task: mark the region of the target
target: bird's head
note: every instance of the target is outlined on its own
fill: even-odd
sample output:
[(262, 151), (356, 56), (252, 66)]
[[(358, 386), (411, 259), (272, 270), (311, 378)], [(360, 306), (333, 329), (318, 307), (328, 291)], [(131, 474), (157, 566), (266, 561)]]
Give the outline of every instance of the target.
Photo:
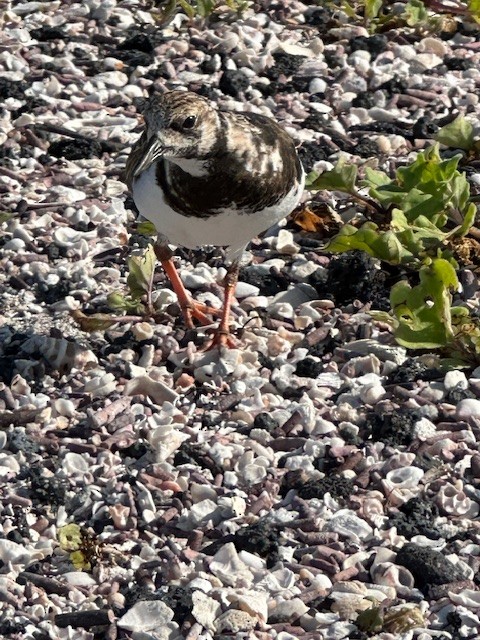
[(208, 158), (217, 138), (218, 122), (218, 112), (207, 99), (190, 92), (176, 90), (150, 98), (144, 110), (147, 135), (147, 144), (142, 161), (136, 169), (135, 174), (138, 175), (158, 159), (162, 158), (177, 163), (182, 167), (182, 160), (204, 160)]

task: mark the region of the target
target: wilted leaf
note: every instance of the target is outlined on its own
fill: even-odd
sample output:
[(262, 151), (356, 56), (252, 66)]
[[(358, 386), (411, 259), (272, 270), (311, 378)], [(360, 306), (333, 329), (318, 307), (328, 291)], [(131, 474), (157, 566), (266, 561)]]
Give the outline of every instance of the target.
[(109, 328), (118, 322), (118, 319), (107, 314), (99, 313), (97, 314), (87, 315), (77, 309), (71, 312), (71, 314), (74, 319), (80, 326), (82, 330), (88, 332), (103, 331)]
[[(472, 147), (474, 143), (473, 128), (472, 124), (462, 116), (460, 115), (455, 120), (441, 128), (436, 134), (435, 139), (442, 144), (448, 147), (469, 151)], [(480, 7), (480, 0), (478, 1), (479, 7)], [(479, 17), (480, 15), (480, 9), (479, 10)]]

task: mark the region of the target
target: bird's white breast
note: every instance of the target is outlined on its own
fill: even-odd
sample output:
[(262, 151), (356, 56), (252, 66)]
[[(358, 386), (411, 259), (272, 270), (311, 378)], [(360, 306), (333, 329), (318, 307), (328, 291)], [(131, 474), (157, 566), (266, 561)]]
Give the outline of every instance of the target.
[(303, 192), (304, 180), (293, 188), (278, 204), (253, 213), (242, 213), (236, 208), (226, 208), (211, 216), (203, 218), (182, 215), (172, 209), (166, 202), (161, 189), (156, 182), (156, 168), (154, 164), (144, 172), (133, 183), (133, 198), (140, 213), (154, 224), (158, 232), (166, 238), (169, 243), (192, 249), (205, 245), (228, 247), (228, 258), (233, 259), (239, 257), (251, 239), (288, 215), (297, 205)]

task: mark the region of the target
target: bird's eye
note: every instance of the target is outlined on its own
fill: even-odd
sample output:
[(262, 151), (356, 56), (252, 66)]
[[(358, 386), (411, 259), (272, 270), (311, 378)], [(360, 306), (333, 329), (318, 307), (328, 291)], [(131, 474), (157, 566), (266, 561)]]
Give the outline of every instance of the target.
[(182, 124), (182, 128), (185, 129), (192, 129), (195, 125), (196, 121), (196, 117), (192, 115), (185, 118), (185, 119)]

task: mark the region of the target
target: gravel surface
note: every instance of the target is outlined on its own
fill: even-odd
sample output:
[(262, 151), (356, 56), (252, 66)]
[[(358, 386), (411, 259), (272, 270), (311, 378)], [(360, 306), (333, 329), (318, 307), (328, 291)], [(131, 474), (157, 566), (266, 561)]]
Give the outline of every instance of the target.
[[(388, 309), (388, 290), (399, 274), (359, 254), (331, 257), (318, 252), (322, 234), (306, 234), (291, 221), (252, 242), (252, 256), (241, 272), (234, 311), (239, 348), (222, 355), (201, 351), (206, 332), (185, 332), (174, 295), (160, 269), (155, 277), (155, 299), (163, 320), (158, 325), (122, 323), (88, 335), (72, 320), (71, 311), (109, 313), (107, 294), (126, 288), (127, 256), (141, 252), (148, 240), (136, 231), (136, 213), (121, 177), (126, 158), (141, 129), (140, 106), (151, 90), (183, 87), (206, 95), (224, 107), (273, 115), (295, 137), (306, 170), (331, 168), (341, 152), (353, 162), (392, 170), (430, 142), (436, 130), (459, 113), (466, 114), (479, 134), (480, 41), (478, 27), (458, 19), (447, 21), (451, 30), (438, 34), (404, 27), (373, 35), (337, 11), (295, 1), (258, 2), (240, 17), (225, 9), (203, 22), (178, 13), (163, 25), (157, 6), (132, 0), (47, 1), (0, 3), (0, 221), (0, 485), (0, 637), (31, 640), (327, 639), (450, 640), (479, 637), (480, 491), (480, 369), (442, 373), (431, 356), (406, 353), (367, 313), (370, 308)], [(197, 299), (219, 306), (224, 270), (221, 253), (207, 248), (193, 253), (178, 250), (182, 277)], [(465, 268), (463, 299), (479, 307), (478, 278)], [(480, 185), (480, 175), (471, 170), (472, 185)]]

